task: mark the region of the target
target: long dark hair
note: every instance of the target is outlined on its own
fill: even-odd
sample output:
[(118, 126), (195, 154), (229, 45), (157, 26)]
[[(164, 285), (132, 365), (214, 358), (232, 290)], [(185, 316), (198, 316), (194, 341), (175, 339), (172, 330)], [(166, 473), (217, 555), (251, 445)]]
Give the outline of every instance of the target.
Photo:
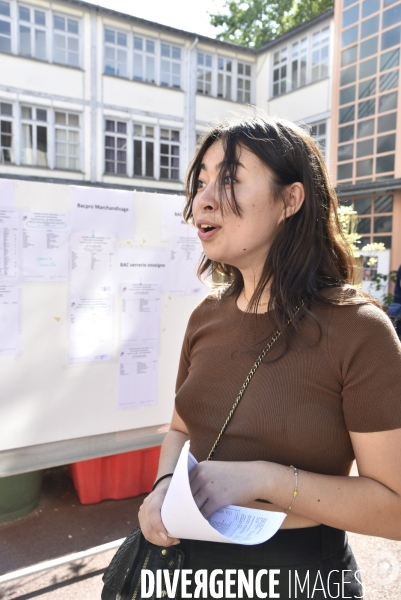
[[(286, 347), (291, 333), (285, 324), (294, 312), (294, 308), (304, 301), (307, 313), (312, 302), (323, 304), (356, 303), (372, 301), (367, 295), (343, 286), (353, 282), (353, 256), (342, 234), (337, 212), (338, 203), (335, 191), (331, 185), (323, 157), (316, 143), (304, 129), (288, 121), (267, 116), (247, 115), (219, 123), (205, 133), (187, 174), (186, 191), (187, 200), (183, 217), (189, 222), (193, 221), (192, 204), (197, 192), (197, 183), (204, 154), (213, 143), (220, 139), (224, 149), (224, 157), (219, 174), (218, 188), (222, 211), (231, 210), (241, 217), (241, 209), (236, 200), (233, 182), (229, 194), (224, 183), (228, 174), (234, 182), (241, 147), (249, 148), (272, 172), (272, 191), (275, 201), (286, 203), (285, 189), (295, 182), (302, 182), (305, 192), (305, 200), (299, 211), (285, 219), (276, 236), (266, 257), (261, 276), (247, 309), (256, 312), (264, 289), (268, 284), (270, 288), (269, 310), (277, 327), (282, 331)], [(242, 274), (236, 267), (219, 262), (213, 262), (203, 255), (198, 272), (199, 277), (212, 273), (222, 275), (228, 285), (223, 295), (239, 295), (243, 287)], [(336, 288), (333, 294), (321, 293), (324, 288)]]

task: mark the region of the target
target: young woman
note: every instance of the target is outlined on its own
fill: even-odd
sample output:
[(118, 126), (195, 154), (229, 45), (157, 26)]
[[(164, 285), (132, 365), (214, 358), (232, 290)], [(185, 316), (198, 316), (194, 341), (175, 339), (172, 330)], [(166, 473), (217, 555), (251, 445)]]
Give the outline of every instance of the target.
[[(351, 259), (341, 237), (336, 211), (337, 203), (320, 151), (309, 135), (291, 123), (268, 117), (245, 117), (215, 126), (204, 138), (188, 173), (186, 218), (197, 227), (205, 255), (199, 272), (223, 273), (228, 284), (222, 293), (209, 295), (191, 314), (184, 341), (178, 373), (176, 404), (170, 430), (163, 443), (158, 478), (173, 471), (184, 442), (190, 438), (190, 449), (200, 464), (190, 473), (191, 488), (198, 508), (207, 519), (216, 510), (230, 504), (288, 512), (280, 530), (263, 545), (248, 546), (170, 539), (161, 520), (160, 509), (171, 479), (164, 477), (142, 505), (138, 516), (145, 538), (158, 545), (180, 544), (185, 553), (185, 569), (248, 570), (279, 569), (278, 584), (269, 589), (267, 575), (260, 580), (262, 592), (279, 593), (281, 598), (362, 598), (361, 577), (344, 530), (401, 541), (401, 347), (389, 320), (374, 301), (348, 284), (352, 282)], [(205, 460), (256, 357), (277, 330), (282, 333), (256, 372), (211, 461)], [(359, 477), (349, 477), (354, 458), (357, 462)]]

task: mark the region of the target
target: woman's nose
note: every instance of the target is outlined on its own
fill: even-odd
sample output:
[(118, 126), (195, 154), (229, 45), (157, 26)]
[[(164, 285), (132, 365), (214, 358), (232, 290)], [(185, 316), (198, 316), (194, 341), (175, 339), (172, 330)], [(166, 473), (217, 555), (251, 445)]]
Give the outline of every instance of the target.
[(219, 207), (219, 203), (216, 185), (216, 182), (210, 182), (207, 186), (199, 191), (195, 199), (195, 201), (200, 210), (209, 212), (216, 211)]

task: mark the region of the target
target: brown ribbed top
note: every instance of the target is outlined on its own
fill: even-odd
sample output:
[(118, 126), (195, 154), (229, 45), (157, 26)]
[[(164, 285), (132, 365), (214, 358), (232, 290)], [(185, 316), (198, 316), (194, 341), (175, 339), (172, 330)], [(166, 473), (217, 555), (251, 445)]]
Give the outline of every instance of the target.
[[(280, 355), (282, 348), (278, 341), (258, 369), (216, 451), (215, 460), (239, 461), (263, 460), (276, 462), (324, 474), (348, 475), (354, 458), (349, 432), (367, 432), (388, 430), (401, 427), (401, 345), (387, 316), (377, 307), (367, 304), (315, 307), (311, 310), (320, 322), (322, 334), (319, 341), (318, 328), (310, 316), (304, 317), (288, 351), (276, 363), (268, 360)], [(177, 379), (176, 409), (188, 427), (192, 452), (198, 461), (205, 460), (255, 359), (266, 343), (262, 341), (274, 332), (268, 313), (255, 315), (239, 311), (234, 296), (220, 299), (208, 297), (191, 314), (184, 340)]]

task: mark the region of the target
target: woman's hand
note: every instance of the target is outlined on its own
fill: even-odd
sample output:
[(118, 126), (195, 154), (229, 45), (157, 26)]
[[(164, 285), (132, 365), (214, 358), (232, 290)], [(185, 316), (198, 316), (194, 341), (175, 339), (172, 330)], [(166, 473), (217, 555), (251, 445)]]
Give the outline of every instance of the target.
[(264, 467), (265, 463), (261, 461), (243, 462), (203, 461), (192, 469), (189, 475), (191, 490), (196, 503), (203, 516), (207, 519), (216, 511), (230, 504), (245, 505), (261, 496), (261, 482), (266, 475)]
[(168, 537), (167, 531), (162, 522), (161, 517), (161, 508), (171, 480), (162, 480), (157, 486), (155, 490), (146, 497), (139, 510), (138, 517), (142, 532), (145, 538), (150, 542), (156, 545), (167, 547), (180, 543), (178, 539)]

